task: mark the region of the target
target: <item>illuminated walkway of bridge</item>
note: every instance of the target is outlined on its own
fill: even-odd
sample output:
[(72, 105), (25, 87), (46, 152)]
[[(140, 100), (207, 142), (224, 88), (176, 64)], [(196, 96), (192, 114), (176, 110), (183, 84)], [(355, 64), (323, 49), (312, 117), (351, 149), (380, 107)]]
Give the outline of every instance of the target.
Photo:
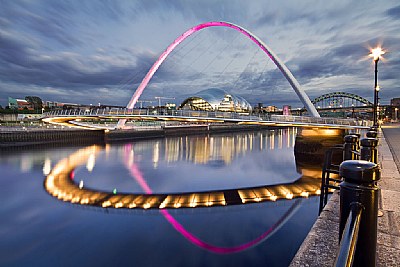
[(332, 128), (341, 128), (345, 129), (358, 128), (368, 128), (371, 126), (369, 121), (361, 121), (354, 119), (326, 118), (320, 117), (273, 115), (258, 115), (260, 116), (242, 114), (231, 112), (219, 112), (183, 110), (151, 111), (143, 109), (128, 109), (124, 108), (118, 109), (115, 108), (111, 109), (91, 109), (89, 110), (79, 109), (59, 110), (46, 113), (43, 120), (50, 123), (70, 126), (75, 127), (114, 129), (116, 126), (108, 126), (96, 124), (85, 123), (85, 120), (102, 120), (113, 119), (117, 120), (122, 119), (138, 120), (165, 121), (191, 122), (200, 123), (231, 123), (255, 125), (276, 126), (290, 126), (309, 127)]

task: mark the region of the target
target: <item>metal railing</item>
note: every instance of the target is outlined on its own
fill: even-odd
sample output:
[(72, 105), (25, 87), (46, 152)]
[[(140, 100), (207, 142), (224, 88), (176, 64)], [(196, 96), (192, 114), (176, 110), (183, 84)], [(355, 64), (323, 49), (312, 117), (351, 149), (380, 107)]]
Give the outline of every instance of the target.
[(350, 160), (359, 159), (360, 155), (360, 148), (359, 139), (360, 135), (356, 133), (352, 133), (345, 136), (343, 145), (339, 144), (335, 146), (328, 149), (325, 153), (324, 162), (322, 170), (321, 189), (320, 201), (319, 208), (319, 215), (328, 201), (329, 189), (339, 189), (339, 183), (343, 180), (335, 178), (331, 178), (331, 174), (339, 175), (339, 166), (342, 162), (346, 160)]
[[(340, 210), (339, 239), (340, 243), (334, 266), (361, 266), (372, 267), (376, 266), (377, 223), (379, 189), (376, 182), (380, 179), (380, 168), (377, 162), (377, 153), (376, 146), (378, 145), (377, 132), (372, 128), (363, 139), (358, 142), (357, 136), (345, 136), (345, 143), (342, 147), (344, 161), (340, 164), (338, 168), (333, 168), (333, 173), (339, 173), (340, 177)], [(330, 151), (340, 149), (339, 145)]]
[(353, 265), (354, 259), (358, 238), (362, 212), (364, 207), (359, 203), (352, 203), (350, 213), (346, 223), (345, 228), (342, 235), (342, 239), (337, 257), (335, 262), (335, 266), (344, 266), (349, 267)]
[(212, 111), (175, 110), (160, 110), (138, 109), (116, 108), (94, 108), (90, 109), (74, 109), (56, 110), (45, 113), (45, 117), (68, 116), (72, 117), (76, 116), (99, 117), (99, 116), (108, 117), (117, 117), (122, 119), (126, 117), (135, 116), (152, 117), (156, 116), (161, 117), (186, 117), (202, 119), (229, 120), (251, 121), (256, 122), (263, 121), (285, 123), (300, 123), (309, 124), (307, 123), (326, 125), (332, 125), (355, 126), (367, 127), (371, 126), (371, 122), (364, 120), (360, 121), (355, 119), (343, 119), (337, 118), (298, 116), (287, 115), (253, 114), (248, 114), (232, 112)]
[(376, 263), (377, 227), (378, 204), (379, 190), (376, 183), (380, 178), (380, 167), (375, 163), (363, 160), (349, 160), (343, 162), (340, 166), (340, 175), (343, 179), (340, 185), (340, 213), (339, 236), (340, 243), (339, 247), (339, 251), (336, 258), (335, 266), (352, 266), (375, 267)]

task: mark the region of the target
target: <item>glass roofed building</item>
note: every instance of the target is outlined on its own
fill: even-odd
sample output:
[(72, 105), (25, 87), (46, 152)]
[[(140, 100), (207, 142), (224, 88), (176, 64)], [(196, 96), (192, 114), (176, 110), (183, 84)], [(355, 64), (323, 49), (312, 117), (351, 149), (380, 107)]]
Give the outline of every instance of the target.
[(179, 108), (180, 109), (200, 110), (205, 111), (213, 111), (236, 112), (244, 112), (246, 113), (251, 112), (252, 108), (250, 104), (242, 97), (230, 94), (224, 90), (216, 88), (210, 88), (199, 92), (183, 101)]

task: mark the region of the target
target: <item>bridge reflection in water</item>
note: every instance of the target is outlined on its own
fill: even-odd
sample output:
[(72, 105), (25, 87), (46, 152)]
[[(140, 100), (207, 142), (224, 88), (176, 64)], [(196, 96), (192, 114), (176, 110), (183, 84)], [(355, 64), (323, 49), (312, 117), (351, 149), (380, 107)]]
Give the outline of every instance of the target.
[[(136, 142), (135, 147), (130, 143), (123, 145), (119, 151), (122, 155), (124, 167), (128, 170), (130, 175), (140, 187), (143, 192), (139, 194), (111, 192), (95, 190), (83, 185), (83, 181), (78, 182), (75, 178), (75, 173), (78, 168), (85, 165), (89, 172), (93, 170), (97, 156), (104, 152), (108, 153), (109, 148), (95, 145), (80, 149), (57, 163), (45, 180), (44, 186), (51, 195), (63, 201), (79, 205), (96, 207), (106, 210), (112, 209), (135, 210), (158, 210), (173, 228), (191, 243), (212, 253), (221, 254), (237, 253), (251, 248), (265, 241), (285, 225), (301, 206), (301, 199), (320, 194), (320, 174), (320, 170), (296, 159), (296, 169), (304, 176), (291, 183), (221, 190), (216, 190), (196, 192), (172, 193), (159, 194), (153, 192), (134, 159), (136, 153), (147, 150), (146, 143)], [(171, 214), (171, 210), (205, 207), (220, 207), (232, 205), (244, 205), (252, 203), (283, 201), (281, 203), (288, 207), (268, 228), (249, 240), (228, 246), (215, 245), (202, 239), (188, 230)], [(197, 164), (208, 164), (217, 158), (225, 164), (229, 166), (238, 155), (244, 155), (247, 151), (255, 149), (260, 150), (289, 149), (295, 146), (296, 129), (292, 130), (286, 130), (277, 135), (273, 132), (269, 135), (249, 133), (242, 136), (197, 137), (187, 138), (176, 138), (154, 140), (152, 147), (153, 152), (152, 159), (155, 169), (162, 153), (166, 162), (172, 162), (184, 159)], [(165, 142), (164, 147), (159, 144), (160, 140)]]
[[(222, 206), (253, 203), (268, 201), (275, 201), (283, 199), (304, 198), (311, 196), (320, 194), (320, 179), (314, 179), (320, 175), (319, 170), (314, 170), (313, 177), (304, 176), (294, 182), (285, 184), (250, 187), (222, 190), (216, 190), (196, 192), (172, 193), (154, 193), (147, 184), (138, 167), (134, 162), (131, 154), (132, 150), (132, 144), (126, 144), (124, 147), (124, 164), (131, 174), (136, 180), (145, 193), (129, 193), (107, 192), (92, 189), (74, 181), (74, 171), (78, 166), (85, 165), (90, 165), (90, 161), (93, 161), (96, 155), (105, 148), (95, 145), (80, 149), (68, 157), (60, 161), (53, 169), (47, 177), (45, 181), (45, 189), (53, 196), (63, 201), (84, 205), (94, 206), (104, 208), (145, 209), (192, 208), (201, 207)], [(206, 157), (210, 158), (207, 154), (203, 146), (202, 151), (203, 158), (194, 151), (194, 156), (186, 155), (196, 162), (204, 162)], [(242, 148), (236, 149), (237, 154), (248, 148), (242, 145)], [(171, 160), (171, 156), (166, 151), (167, 159)], [(222, 160), (229, 161), (232, 160), (227, 156)], [(304, 171), (310, 173), (310, 170)]]

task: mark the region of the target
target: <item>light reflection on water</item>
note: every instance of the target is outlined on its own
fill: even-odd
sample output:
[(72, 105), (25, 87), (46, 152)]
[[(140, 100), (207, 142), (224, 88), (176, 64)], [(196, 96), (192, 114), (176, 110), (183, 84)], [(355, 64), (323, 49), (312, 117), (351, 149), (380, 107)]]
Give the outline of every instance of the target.
[[(75, 171), (76, 179), (82, 180), (86, 186), (100, 190), (109, 191), (116, 189), (120, 192), (132, 192), (137, 193), (144, 192), (140, 185), (131, 179), (127, 165), (135, 163), (142, 172), (147, 182), (155, 193), (203, 191), (269, 185), (294, 182), (302, 175), (297, 173), (293, 154), (294, 138), (297, 132), (291, 128), (282, 130), (225, 135), (192, 137), (171, 137), (134, 143), (106, 148), (104, 153), (97, 154), (95, 158), (86, 164), (92, 166), (90, 171), (86, 168), (80, 168)], [(113, 169), (112, 178), (108, 174), (108, 169)], [(97, 165), (93, 168), (95, 161)]]
[[(243, 206), (237, 206), (183, 210), (170, 210), (168, 215), (155, 211), (110, 211), (106, 213), (98, 209), (87, 209), (75, 205), (65, 204), (49, 196), (43, 189), (42, 176), (60, 160), (77, 150), (68, 148), (1, 154), (1, 168), (8, 170), (1, 176), (6, 203), (0, 209), (0, 214), (4, 219), (0, 232), (2, 236), (0, 256), (0, 265), (15, 266), (68, 266), (75, 265), (88, 266), (93, 265), (134, 266), (287, 266), (315, 219), (317, 212), (317, 202), (315, 198), (260, 203)], [(120, 145), (107, 145), (101, 153), (89, 157), (81, 167), (75, 171), (76, 182), (82, 180), (85, 186), (111, 192), (115, 189), (127, 192), (147, 192), (126, 167), (126, 163), (138, 166), (148, 187), (154, 192), (198, 191), (270, 184), (295, 181), (301, 176), (296, 170), (293, 152), (295, 130), (281, 130), (274, 132), (266, 131), (200, 137), (181, 137), (137, 142)], [(178, 229), (180, 224), (189, 233), (214, 246), (227, 248), (239, 246), (257, 238), (280, 221), (286, 218), (277, 231), (257, 245), (226, 257), (195, 245)], [(297, 207), (289, 216), (284, 217), (296, 202)], [(22, 169), (18, 167), (22, 158), (25, 162)]]

